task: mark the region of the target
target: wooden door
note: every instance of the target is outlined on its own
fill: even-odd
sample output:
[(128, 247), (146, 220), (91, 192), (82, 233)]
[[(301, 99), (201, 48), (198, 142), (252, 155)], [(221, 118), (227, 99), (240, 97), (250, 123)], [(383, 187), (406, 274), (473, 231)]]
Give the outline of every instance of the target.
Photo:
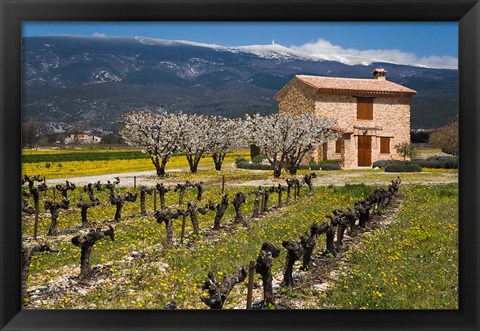
[(322, 160), (327, 160), (328, 158), (328, 145), (326, 141), (324, 144), (323, 142), (322, 151)]
[(371, 166), (371, 136), (365, 136), (358, 136), (358, 166)]

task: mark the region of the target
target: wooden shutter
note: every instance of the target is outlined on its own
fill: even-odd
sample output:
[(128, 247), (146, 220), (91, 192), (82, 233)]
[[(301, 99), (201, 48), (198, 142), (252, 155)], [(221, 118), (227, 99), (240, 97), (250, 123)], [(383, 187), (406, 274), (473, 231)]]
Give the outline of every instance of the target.
[(381, 137), (380, 140), (380, 153), (390, 153), (390, 138), (386, 137)]
[(357, 97), (357, 119), (366, 120), (373, 120), (373, 98), (369, 98)]
[(342, 139), (338, 139), (336, 140), (335, 149), (335, 153), (341, 153), (342, 141)]

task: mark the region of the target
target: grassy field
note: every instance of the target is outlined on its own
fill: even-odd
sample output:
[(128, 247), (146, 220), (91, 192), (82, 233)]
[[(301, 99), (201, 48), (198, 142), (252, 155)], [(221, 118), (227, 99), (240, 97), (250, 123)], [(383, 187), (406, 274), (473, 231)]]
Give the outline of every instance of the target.
[(414, 186), (403, 189), (404, 199), (395, 221), (387, 227), (374, 232), (348, 253), (348, 266), (326, 299), (324, 308), (359, 309), (458, 309), (458, 185), (445, 185), (443, 186)]
[[(219, 276), (228, 273), (256, 258), (261, 242), (270, 241), (280, 246), (282, 240), (298, 237), (314, 221), (321, 221), (324, 215), (333, 209), (351, 206), (357, 199), (370, 193), (375, 187), (363, 185), (349, 185), (342, 187), (318, 187), (311, 198), (305, 195), (297, 202), (250, 223), (248, 228), (233, 226), (216, 234), (203, 235), (199, 238), (190, 238), (190, 243), (168, 250), (164, 250), (165, 236), (165, 225), (158, 225), (152, 216), (138, 217), (139, 202), (124, 205), (125, 219), (116, 224), (116, 241), (100, 240), (92, 253), (92, 264), (102, 264), (105, 272), (82, 290), (58, 291), (41, 306), (47, 308), (160, 308), (174, 299), (180, 308), (205, 308), (199, 297), (206, 274), (211, 271)], [(319, 301), (306, 295), (301, 299), (317, 308), (393, 308), (457, 308), (457, 224), (456, 219), (457, 187), (453, 185), (435, 186), (402, 186), (404, 198), (396, 222), (383, 229), (379, 229), (361, 240), (359, 245), (348, 253), (349, 266), (331, 292)], [(36, 255), (32, 263), (30, 286), (42, 286), (59, 283), (79, 272), (79, 250), (69, 242), (73, 234), (47, 240), (61, 253)], [(103, 205), (91, 209), (90, 220), (111, 219), (115, 209), (106, 202), (106, 191), (99, 195)], [(60, 214), (59, 230), (74, 228), (80, 224), (79, 211), (74, 209)], [(237, 286), (228, 299), (225, 308), (243, 307), (246, 296), (246, 286)], [(281, 256), (274, 260), (274, 273), (280, 277), (284, 266), (285, 255), (283, 248)], [(211, 227), (214, 213), (199, 216), (202, 230)], [(220, 191), (215, 188), (207, 188), (205, 199), (219, 200)], [(48, 215), (42, 215), (40, 233), (44, 233), (49, 223)], [(32, 233), (32, 219), (24, 220), (24, 234)], [(181, 223), (177, 220), (174, 224), (174, 237), (179, 240)], [(251, 197), (244, 208), (246, 216), (252, 212), (253, 203)], [(168, 204), (176, 203), (177, 194), (167, 194)], [(225, 220), (233, 218), (233, 208), (228, 208)], [(132, 252), (145, 252), (140, 258), (131, 258)], [(186, 201), (194, 198), (195, 193), (192, 189), (186, 196)], [(323, 235), (316, 247), (324, 247)], [(146, 208), (153, 209), (151, 196)], [(191, 231), (191, 225), (187, 221), (187, 232)], [(297, 290), (302, 293), (310, 293), (307, 289)], [(241, 188), (246, 193), (254, 188)], [(230, 197), (237, 191), (229, 190)]]
[[(203, 232), (198, 238), (190, 234), (180, 246), (181, 220), (173, 221), (175, 245), (172, 249), (165, 249), (166, 238), (165, 226), (157, 224), (153, 215), (153, 196), (147, 195), (148, 216), (140, 216), (140, 201), (124, 204), (122, 221), (111, 223), (116, 208), (109, 203), (107, 190), (95, 192), (102, 204), (87, 211), (93, 227), (115, 224), (115, 241), (101, 240), (94, 247), (91, 264), (100, 267), (98, 274), (90, 280), (81, 280), (75, 277), (79, 272), (80, 250), (71, 243), (71, 238), (80, 232), (81, 216), (77, 203), (81, 197), (88, 199), (81, 187), (69, 194), (70, 210), (60, 210), (58, 222), (59, 236), (44, 237), (50, 222), (50, 215), (44, 210), (44, 201), (53, 198), (51, 189), (41, 194), (39, 233), (41, 242), (48, 242), (59, 253), (40, 253), (33, 257), (28, 284), (32, 295), (26, 302), (26, 308), (115, 308), (162, 309), (167, 302), (176, 301), (178, 308), (206, 308), (199, 298), (202, 285), (208, 272), (213, 272), (220, 278), (255, 260), (262, 243), (269, 240), (279, 247), (284, 239), (297, 239), (313, 221), (321, 222), (326, 214), (337, 208), (352, 207), (355, 201), (370, 194), (376, 187), (396, 178), (397, 174), (389, 174), (379, 170), (319, 171), (317, 180), (326, 186), (315, 187), (314, 196), (306, 196), (307, 188), (303, 187), (300, 199), (257, 220), (250, 220), (247, 228), (230, 222), (234, 215), (233, 206), (229, 207), (224, 217), (225, 228), (218, 232), (212, 231), (214, 211), (198, 217)], [(313, 284), (300, 282), (297, 288), (287, 291), (281, 290), (275, 295), (300, 299), (306, 308), (334, 309), (438, 309), (458, 307), (457, 220), (458, 186), (454, 184), (432, 185), (440, 178), (456, 179), (457, 170), (427, 170), (421, 173), (400, 174), (402, 179), (400, 206), (394, 211), (393, 222), (357, 238), (357, 242), (348, 252), (338, 279), (325, 294), (319, 295), (312, 291)], [(249, 153), (242, 151), (228, 154), (223, 172), (215, 171), (210, 157), (203, 158), (198, 174), (188, 173), (185, 156), (174, 156), (166, 169), (181, 168), (182, 172), (170, 172), (162, 181), (168, 184), (186, 180), (203, 181), (207, 187), (201, 204), (220, 201), (222, 176), (226, 177), (226, 190), (231, 202), (236, 192), (252, 192), (256, 186), (284, 183), (285, 178), (273, 181), (271, 171), (236, 170), (232, 165), (236, 156), (246, 157)], [(102, 151), (94, 150), (90, 159), (84, 159), (85, 150), (69, 151), (27, 151), (24, 155), (56, 155), (63, 160), (77, 156), (77, 161), (47, 161), (23, 163), (23, 173), (44, 175), (49, 179), (113, 173), (154, 170), (149, 159), (121, 159), (122, 155), (137, 155), (139, 151), (115, 150), (118, 159), (102, 160)], [(247, 283), (237, 285), (225, 304), (225, 308), (244, 308)], [(25, 245), (32, 241), (33, 217), (24, 215), (22, 228)], [(282, 247), (280, 257), (274, 260), (273, 270), (275, 279), (281, 279), (285, 261), (285, 251)], [(243, 214), (250, 216), (253, 210), (253, 195), (248, 195)], [(170, 192), (166, 195), (168, 207), (178, 203), (178, 193)], [(196, 189), (187, 189), (184, 201), (195, 201)], [(319, 254), (325, 243), (322, 235), (313, 254)], [(255, 289), (254, 298), (261, 299), (261, 289)], [(193, 230), (187, 217), (186, 234)], [(277, 194), (272, 194), (270, 204), (276, 204)], [(118, 187), (116, 193), (125, 193), (128, 188)], [(152, 182), (160, 181), (152, 175)], [(299, 174), (310, 172), (302, 169)]]

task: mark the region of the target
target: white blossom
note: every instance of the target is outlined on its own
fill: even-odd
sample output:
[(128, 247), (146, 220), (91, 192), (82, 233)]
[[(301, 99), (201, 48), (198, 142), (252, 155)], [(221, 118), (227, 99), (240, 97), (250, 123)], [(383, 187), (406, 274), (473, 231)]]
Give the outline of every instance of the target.
[(290, 171), (294, 173), (305, 155), (315, 147), (329, 140), (334, 139), (339, 135), (330, 128), (335, 124), (335, 121), (321, 118), (313, 113), (306, 113), (296, 116), (292, 116), (286, 113), (268, 115), (262, 116), (258, 114), (246, 116), (246, 126), (248, 130), (246, 138), (250, 143), (258, 146), (263, 154), (274, 167), (274, 177), (280, 176), (281, 170), (284, 166), (288, 167)]

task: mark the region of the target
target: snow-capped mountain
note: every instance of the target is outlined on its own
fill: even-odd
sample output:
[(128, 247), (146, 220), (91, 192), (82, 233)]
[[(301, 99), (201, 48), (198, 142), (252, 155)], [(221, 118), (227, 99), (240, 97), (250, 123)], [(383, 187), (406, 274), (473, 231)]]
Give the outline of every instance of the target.
[(243, 46), (225, 46), (178, 40), (163, 40), (140, 37), (107, 37), (50, 36), (23, 38), (24, 120), (35, 119), (56, 123), (86, 122), (96, 129), (111, 130), (118, 126), (122, 112), (134, 109), (163, 109), (171, 111), (190, 111), (234, 117), (250, 112), (270, 113), (279, 110), (273, 96), (296, 74), (310, 74), (327, 76), (369, 78), (374, 67), (384, 67), (390, 80), (417, 90), (418, 94), (412, 100), (412, 127), (431, 127), (443, 124), (458, 113), (458, 71), (383, 62), (357, 54), (334, 54), (330, 49), (317, 54), (276, 44)]
[[(350, 53), (346, 50), (340, 49), (333, 53), (331, 49), (333, 45), (326, 41), (322, 41), (326, 46), (323, 52), (309, 52), (298, 47), (291, 48), (278, 44), (272, 41), (272, 44), (266, 45), (230, 46), (224, 46), (181, 40), (167, 40), (142, 37), (132, 37), (139, 42), (148, 45), (167, 45), (174, 46), (185, 45), (209, 48), (219, 51), (237, 53), (246, 53), (253, 54), (261, 58), (283, 60), (287, 61), (297, 59), (316, 61), (334, 61), (349, 65), (363, 65), (367, 66), (373, 63), (387, 63), (401, 65), (408, 65), (412, 66), (436, 69), (457, 69), (457, 66), (452, 64), (443, 64), (431, 65), (417, 63), (412, 59), (404, 59), (390, 60), (387, 55), (382, 57), (372, 54), (370, 56), (362, 55), (355, 55)], [(362, 53), (362, 51), (354, 51), (357, 53)], [(370, 51), (364, 51), (368, 53), (373, 53)], [(387, 50), (386, 54), (390, 53)], [(123, 37), (128, 39), (129, 37)]]

